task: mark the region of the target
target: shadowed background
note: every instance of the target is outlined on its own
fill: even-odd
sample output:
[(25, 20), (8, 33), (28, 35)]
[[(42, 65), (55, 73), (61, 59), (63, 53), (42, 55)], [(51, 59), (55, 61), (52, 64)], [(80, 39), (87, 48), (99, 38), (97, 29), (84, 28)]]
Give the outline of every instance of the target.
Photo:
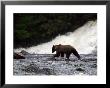
[(97, 18), (97, 15), (92, 13), (93, 14), (70, 14), (66, 13), (68, 14), (61, 13), (53, 14), (55, 13), (50, 14), (46, 13), (36, 14), (26, 14), (20, 13), (22, 14), (15, 13), (14, 16), (14, 48), (21, 47), (27, 47), (40, 44), (40, 43), (44, 43), (49, 41), (51, 40), (60, 34), (61, 35), (67, 33), (65, 32), (70, 32), (75, 30), (79, 27), (85, 24), (87, 21), (94, 20)]

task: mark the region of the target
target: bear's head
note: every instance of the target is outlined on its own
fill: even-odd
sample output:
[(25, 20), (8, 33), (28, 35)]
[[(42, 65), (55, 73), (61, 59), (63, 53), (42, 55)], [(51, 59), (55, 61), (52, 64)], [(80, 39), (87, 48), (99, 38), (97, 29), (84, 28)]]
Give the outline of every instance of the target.
[(54, 53), (57, 49), (57, 48), (61, 46), (61, 44), (57, 45), (53, 45), (52, 49), (52, 53)]

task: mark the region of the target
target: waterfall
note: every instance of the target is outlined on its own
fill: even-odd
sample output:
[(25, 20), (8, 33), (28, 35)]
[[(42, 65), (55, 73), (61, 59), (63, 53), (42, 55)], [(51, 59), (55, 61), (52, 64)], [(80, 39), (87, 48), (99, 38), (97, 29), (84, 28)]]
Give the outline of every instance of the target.
[(93, 52), (95, 50), (96, 52), (97, 42), (97, 21), (89, 21), (86, 23), (81, 27), (77, 29), (73, 32), (67, 32), (67, 33), (63, 35), (59, 35), (51, 41), (45, 43), (39, 44), (41, 45), (34, 46), (27, 48), (22, 48), (14, 49), (15, 52), (21, 52), (19, 51), (24, 50), (30, 53), (43, 54), (52, 54), (52, 46), (58, 44), (66, 45), (70, 45), (74, 47), (75, 47), (79, 54), (89, 54)]

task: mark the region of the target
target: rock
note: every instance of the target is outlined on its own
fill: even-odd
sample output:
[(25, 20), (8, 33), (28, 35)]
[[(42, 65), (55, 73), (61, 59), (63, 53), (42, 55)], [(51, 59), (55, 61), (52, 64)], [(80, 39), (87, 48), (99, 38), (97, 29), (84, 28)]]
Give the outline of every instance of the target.
[(76, 71), (83, 71), (85, 70), (81, 68), (77, 68)]
[(19, 53), (22, 53), (24, 55), (29, 55), (31, 53), (29, 53), (24, 50), (23, 50)]
[(19, 53), (14, 53), (14, 59), (25, 59), (24, 55), (23, 55)]

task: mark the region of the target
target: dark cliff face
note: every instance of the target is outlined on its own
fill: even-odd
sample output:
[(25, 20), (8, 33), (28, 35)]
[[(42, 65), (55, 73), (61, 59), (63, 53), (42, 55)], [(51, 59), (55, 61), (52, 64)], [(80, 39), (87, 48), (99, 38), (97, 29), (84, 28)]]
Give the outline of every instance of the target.
[(51, 40), (60, 34), (64, 34), (68, 32), (72, 32), (78, 28), (78, 27), (82, 26), (88, 21), (92, 20), (96, 20), (97, 18), (97, 14), (95, 13), (40, 13), (34, 14), (30, 13), (32, 14), (24, 13), (15, 13), (14, 16), (14, 48), (23, 47), (28, 47), (34, 45), (38, 45), (38, 44), (47, 42)]

